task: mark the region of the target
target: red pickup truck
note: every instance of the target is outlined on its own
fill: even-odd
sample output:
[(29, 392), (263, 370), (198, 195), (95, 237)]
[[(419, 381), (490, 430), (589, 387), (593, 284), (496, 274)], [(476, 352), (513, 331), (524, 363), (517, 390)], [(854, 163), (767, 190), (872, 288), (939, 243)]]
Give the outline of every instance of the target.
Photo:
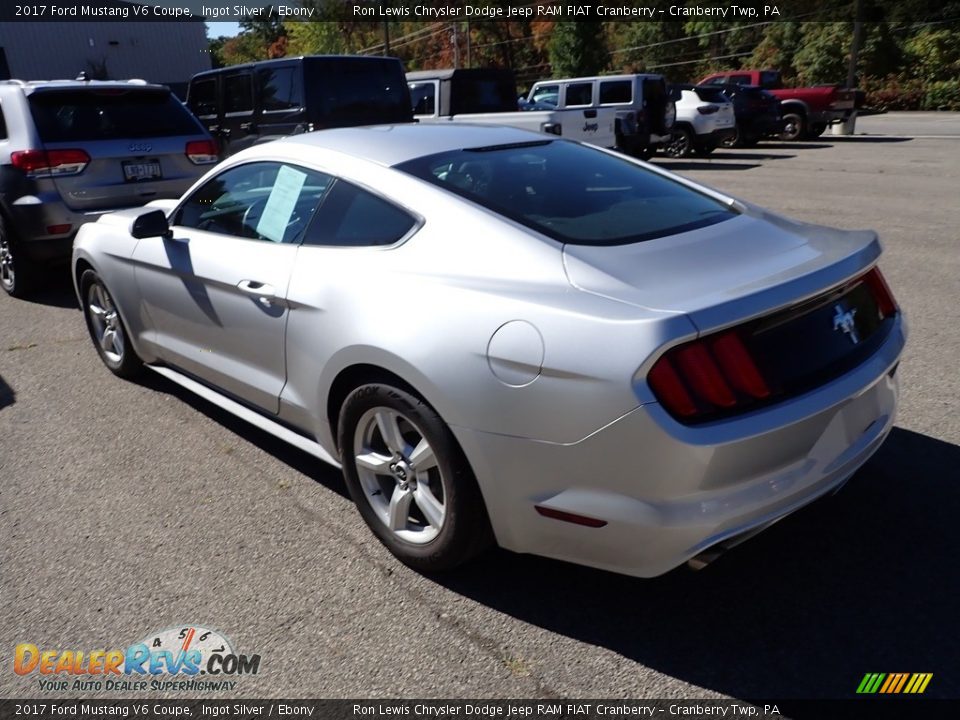
[(822, 134), (828, 125), (845, 121), (862, 104), (863, 94), (855, 90), (841, 88), (835, 85), (830, 85), (801, 88), (783, 88), (780, 71), (770, 70), (738, 70), (712, 74), (700, 81), (700, 85), (738, 84), (759, 86), (767, 90), (781, 100), (782, 118), (785, 124), (779, 138), (786, 140), (798, 140), (816, 137)]

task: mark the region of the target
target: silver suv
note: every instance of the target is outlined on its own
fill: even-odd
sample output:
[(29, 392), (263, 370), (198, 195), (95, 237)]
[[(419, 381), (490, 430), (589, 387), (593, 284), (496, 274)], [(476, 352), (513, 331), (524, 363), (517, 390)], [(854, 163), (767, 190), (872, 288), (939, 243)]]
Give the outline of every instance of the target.
[(21, 298), (27, 294), (42, 265), (69, 260), (73, 238), (81, 225), (96, 219), (105, 212), (143, 204), (156, 199), (179, 197), (218, 157), (218, 149), (208, 133), (167, 87), (138, 81), (0, 81), (0, 284), (7, 293)]

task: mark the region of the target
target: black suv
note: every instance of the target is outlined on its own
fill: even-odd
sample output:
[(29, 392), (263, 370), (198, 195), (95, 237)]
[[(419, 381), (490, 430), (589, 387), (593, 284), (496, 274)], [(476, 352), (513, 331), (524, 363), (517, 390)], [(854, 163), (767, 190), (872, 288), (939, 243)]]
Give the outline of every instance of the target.
[(413, 122), (412, 106), (402, 63), (395, 58), (356, 56), (304, 56), (239, 65), (196, 74), (189, 83), (187, 105), (219, 141), (225, 153), (230, 154), (252, 145), (292, 134), (320, 129), (363, 125)]

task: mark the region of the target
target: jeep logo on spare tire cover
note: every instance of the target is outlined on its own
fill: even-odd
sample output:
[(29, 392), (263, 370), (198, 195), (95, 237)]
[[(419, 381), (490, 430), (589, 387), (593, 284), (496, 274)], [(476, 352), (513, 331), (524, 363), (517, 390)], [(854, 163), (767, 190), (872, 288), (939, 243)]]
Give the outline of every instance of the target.
[(131, 152), (150, 152), (152, 149), (152, 145), (148, 143), (133, 143), (129, 145), (128, 150)]

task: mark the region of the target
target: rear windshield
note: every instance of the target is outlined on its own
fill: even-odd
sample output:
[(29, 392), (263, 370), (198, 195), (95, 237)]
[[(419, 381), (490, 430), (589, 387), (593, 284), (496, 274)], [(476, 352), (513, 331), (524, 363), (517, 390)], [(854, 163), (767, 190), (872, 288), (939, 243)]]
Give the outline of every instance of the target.
[(501, 75), (478, 75), (465, 74), (453, 76), (451, 95), (451, 115), (470, 113), (504, 112), (515, 111), (517, 107), (517, 96), (515, 84), (511, 78)]
[(42, 142), (67, 142), (202, 134), (202, 130), (183, 105), (168, 92), (155, 90), (93, 89), (85, 90), (44, 91), (31, 94), (29, 100), (32, 114)]
[[(399, 63), (391, 62), (349, 61), (339, 59), (331, 63), (321, 63), (315, 66), (319, 69), (321, 80), (312, 80), (322, 87), (320, 102), (327, 122), (331, 124), (376, 123), (387, 123), (408, 121), (412, 120), (412, 106), (405, 76)], [(312, 82), (309, 76), (306, 82)]]
[(727, 97), (724, 93), (722, 89), (718, 88), (706, 87), (699, 86), (692, 89), (702, 101), (707, 102), (721, 103), (729, 101)]
[(711, 225), (734, 217), (736, 213), (725, 204), (626, 160), (572, 142), (544, 140), (513, 145), (457, 150), (421, 158), (398, 165), (398, 169), (457, 194), (562, 242), (583, 245), (613, 245), (639, 242)]

